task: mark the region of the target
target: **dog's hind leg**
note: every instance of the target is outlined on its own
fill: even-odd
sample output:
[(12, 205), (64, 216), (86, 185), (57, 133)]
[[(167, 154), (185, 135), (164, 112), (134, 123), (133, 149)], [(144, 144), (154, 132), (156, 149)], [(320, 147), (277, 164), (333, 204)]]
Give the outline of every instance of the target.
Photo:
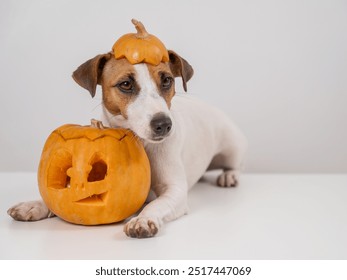
[(218, 176), (217, 181), (217, 185), (221, 187), (230, 187), (237, 186), (237, 185), (239, 182), (240, 175), (240, 171), (239, 170), (235, 170), (229, 169), (231, 170), (224, 170), (223, 173)]
[(23, 202), (16, 205), (8, 209), (7, 213), (14, 219), (18, 221), (35, 221), (55, 216), (47, 207), (43, 201), (31, 201), (29, 202)]
[(208, 170), (219, 169), (223, 170), (222, 174), (219, 175), (217, 179), (217, 185), (223, 187), (229, 187), (236, 186), (239, 182), (240, 174), (243, 168), (244, 161), (245, 155), (247, 148), (247, 140), (243, 137), (238, 137), (236, 142), (234, 137), (231, 141), (231, 137), (226, 137), (224, 142), (223, 149), (213, 159), (208, 169)]
[(222, 174), (219, 175), (216, 182), (218, 186), (225, 187), (230, 187), (235, 186), (238, 184), (240, 175), (242, 168), (242, 163), (239, 161), (235, 159), (235, 154), (233, 153), (224, 152), (221, 154), (219, 154), (214, 157), (208, 169), (208, 170), (212, 170), (221, 169), (223, 170)]

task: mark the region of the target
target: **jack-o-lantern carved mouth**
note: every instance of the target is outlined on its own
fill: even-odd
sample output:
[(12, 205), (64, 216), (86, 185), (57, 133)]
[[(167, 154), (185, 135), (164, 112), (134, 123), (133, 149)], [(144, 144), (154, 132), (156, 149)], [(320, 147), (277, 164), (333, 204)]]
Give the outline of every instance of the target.
[(79, 200), (75, 201), (75, 203), (84, 204), (97, 205), (95, 206), (100, 205), (100, 206), (105, 204), (105, 201), (107, 197), (107, 193), (108, 193), (107, 191), (100, 194), (94, 194), (85, 198), (83, 198)]

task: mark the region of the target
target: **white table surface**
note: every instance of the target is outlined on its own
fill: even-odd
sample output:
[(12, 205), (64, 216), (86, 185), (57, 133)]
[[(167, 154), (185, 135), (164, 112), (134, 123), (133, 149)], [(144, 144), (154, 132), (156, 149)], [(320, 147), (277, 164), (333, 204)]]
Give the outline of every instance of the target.
[(243, 175), (240, 187), (227, 189), (219, 188), (210, 183), (216, 178), (216, 173), (207, 175), (204, 180), (198, 183), (190, 193), (189, 199), (190, 213), (176, 221), (167, 224), (155, 238), (137, 240), (126, 237), (123, 232), (123, 223), (101, 226), (80, 226), (67, 223), (56, 217), (36, 222), (17, 222), (7, 215), (6, 210), (15, 203), (39, 198), (35, 173), (2, 173), (0, 192), (0, 259), (347, 259), (347, 175), (291, 175), (249, 174)]

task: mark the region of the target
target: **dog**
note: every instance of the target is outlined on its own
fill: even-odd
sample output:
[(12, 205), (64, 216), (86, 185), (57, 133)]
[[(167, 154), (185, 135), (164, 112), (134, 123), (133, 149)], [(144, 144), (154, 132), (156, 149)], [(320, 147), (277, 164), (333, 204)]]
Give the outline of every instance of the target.
[[(116, 60), (112, 52), (98, 55), (82, 64), (72, 75), (74, 80), (94, 97), (97, 85), (101, 85), (102, 89), (103, 123), (111, 127), (120, 127), (130, 129), (142, 140), (151, 165), (151, 189), (157, 197), (147, 204), (138, 215), (127, 222), (124, 227), (124, 231), (127, 236), (138, 238), (154, 237), (165, 223), (174, 220), (187, 213), (188, 209), (187, 200), (189, 189), (194, 186), (207, 170), (222, 169), (222, 173), (217, 177), (217, 185), (223, 187), (237, 186), (244, 161), (245, 153), (247, 149), (247, 142), (245, 137), (238, 127), (221, 111), (195, 98), (182, 94), (175, 94), (175, 77), (181, 77), (183, 84), (183, 88), (187, 92), (187, 83), (193, 75), (193, 68), (186, 60), (173, 51), (169, 51), (169, 62), (162, 62), (156, 66), (145, 63), (131, 64), (124, 58)], [(18, 204), (8, 210), (8, 214), (16, 220), (25, 221), (34, 221), (54, 216), (42, 201), (33, 201)]]

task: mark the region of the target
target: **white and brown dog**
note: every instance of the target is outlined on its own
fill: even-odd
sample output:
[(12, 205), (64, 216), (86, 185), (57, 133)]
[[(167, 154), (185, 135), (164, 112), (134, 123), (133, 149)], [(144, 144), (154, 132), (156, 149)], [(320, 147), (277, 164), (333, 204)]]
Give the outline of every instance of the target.
[[(169, 62), (155, 66), (144, 63), (132, 65), (125, 59), (115, 59), (112, 53), (99, 55), (81, 65), (73, 74), (74, 80), (81, 86), (89, 91), (91, 95), (95, 95), (97, 84), (102, 85), (103, 99), (103, 123), (112, 127), (121, 127), (131, 129), (142, 139), (151, 164), (151, 188), (157, 197), (143, 208), (139, 215), (128, 221), (124, 228), (125, 233), (129, 236), (138, 238), (151, 237), (155, 235), (165, 222), (172, 221), (187, 213), (187, 201), (188, 191), (207, 170), (218, 169), (223, 169), (223, 173), (217, 178), (217, 184), (222, 187), (235, 186), (238, 182), (246, 149), (246, 139), (239, 129), (220, 111), (194, 98), (177, 95), (174, 99), (175, 93), (174, 77), (182, 77), (185, 92), (187, 81), (193, 76), (193, 70), (189, 63), (173, 51), (169, 51)], [(21, 203), (9, 209), (8, 212), (15, 220), (28, 221), (38, 220), (54, 216), (42, 201), (34, 201)]]

